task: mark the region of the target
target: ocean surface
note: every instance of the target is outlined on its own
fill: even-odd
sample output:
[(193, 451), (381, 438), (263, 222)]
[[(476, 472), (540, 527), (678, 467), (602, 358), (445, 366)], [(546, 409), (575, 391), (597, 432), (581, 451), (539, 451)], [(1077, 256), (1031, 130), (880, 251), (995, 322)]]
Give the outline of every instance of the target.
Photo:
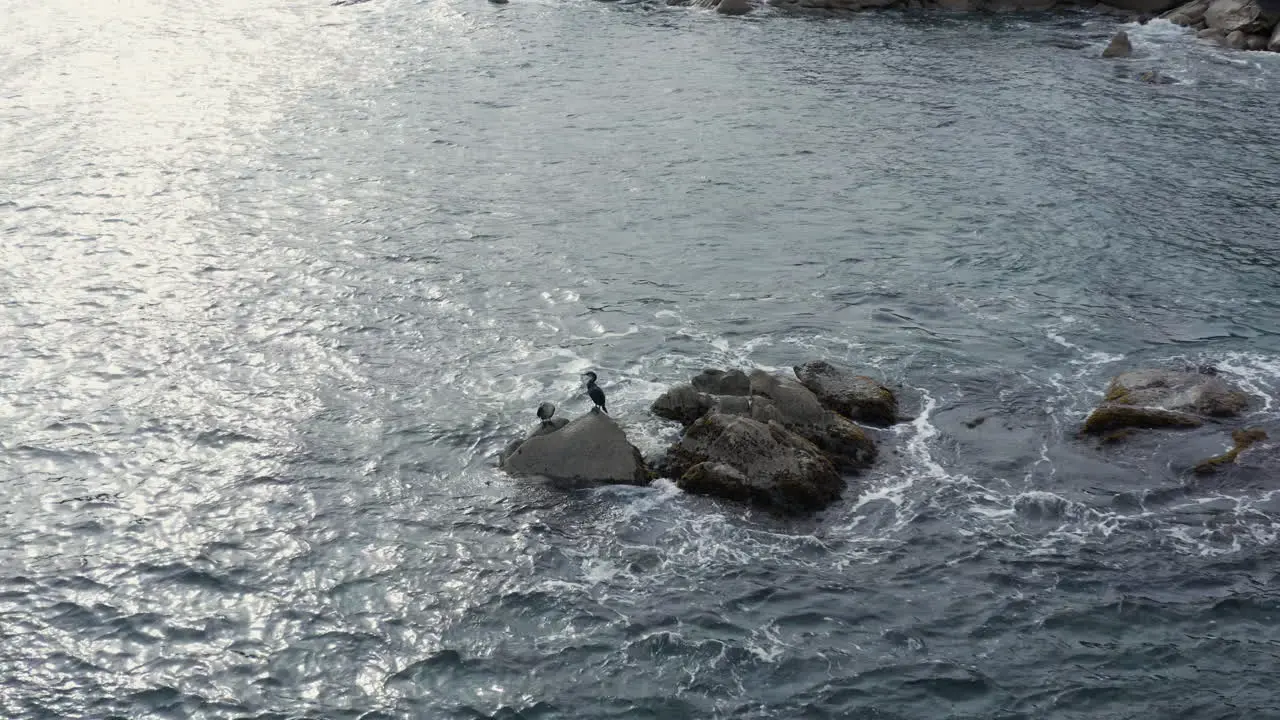
[[(581, 0), (381, 0), (341, 7), (319, 0), (11, 0), (0, 4), (0, 388), (0, 717), (291, 719), (1183, 719), (1280, 718), (1280, 479), (1241, 468), (1208, 482), (1191, 478), (1192, 463), (1227, 448), (1229, 426), (1179, 434), (1144, 433), (1115, 448), (1078, 437), (1079, 424), (1115, 373), (1141, 366), (1209, 365), (1256, 396), (1246, 424), (1280, 431), (1280, 54), (1221, 51), (1160, 20), (1141, 27), (1086, 13), (993, 16), (890, 12), (841, 18), (721, 17), (707, 10)], [(676, 487), (568, 489), (495, 470), (494, 453), (530, 428), (543, 399), (573, 416), (589, 408), (578, 373), (596, 369), (618, 420), (647, 457), (657, 457), (679, 429), (647, 413), (656, 395), (706, 366), (778, 370), (825, 357), (902, 387), (916, 419), (877, 433), (882, 460), (824, 514), (792, 520), (681, 493)], [(1134, 58), (1104, 62), (1100, 50), (1120, 26), (1134, 37)], [(1137, 81), (1149, 69), (1179, 81), (1165, 86)]]

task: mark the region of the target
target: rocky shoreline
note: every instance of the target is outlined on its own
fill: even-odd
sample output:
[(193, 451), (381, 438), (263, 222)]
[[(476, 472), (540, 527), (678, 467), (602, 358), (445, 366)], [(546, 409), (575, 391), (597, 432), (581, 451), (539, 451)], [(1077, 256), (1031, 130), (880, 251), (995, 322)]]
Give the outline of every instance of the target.
[[(645, 485), (659, 477), (670, 479), (685, 492), (748, 504), (782, 515), (819, 512), (844, 498), (852, 479), (873, 466), (880, 455), (876, 430), (912, 419), (900, 411), (898, 393), (870, 377), (820, 359), (793, 368), (794, 378), (760, 371), (708, 369), (663, 393), (650, 404), (651, 414), (681, 425), (680, 438), (660, 457), (648, 463), (612, 417), (596, 409), (574, 420), (544, 421), (521, 440), (513, 441), (500, 456), (501, 467), (511, 475), (534, 475), (568, 482)], [(1221, 426), (1233, 445), (1226, 453), (1199, 461), (1189, 472), (1200, 476), (1231, 470), (1245, 456), (1263, 454), (1267, 467), (1279, 458), (1264, 429), (1240, 427), (1239, 421), (1258, 401), (1208, 368), (1179, 369), (1141, 368), (1113, 377), (1100, 404), (1084, 419), (1078, 438), (1097, 438), (1100, 448), (1123, 442), (1139, 432), (1159, 432)]]
[[(1280, 0), (1243, 0), (1136, 0), (1112, 0), (1108, 3), (1064, 0), (766, 0), (765, 4), (780, 10), (812, 14), (841, 14), (890, 9), (905, 10), (939, 10), (957, 12), (1038, 12), (1061, 10), (1083, 10), (1100, 12), (1144, 23), (1156, 16), (1196, 31), (1199, 38), (1212, 41), (1233, 49), (1280, 52)], [(763, 7), (753, 0), (667, 0), (668, 5), (689, 6), (713, 9), (724, 15), (745, 15)], [(1103, 57), (1126, 57), (1133, 51), (1126, 35), (1120, 33), (1104, 52)]]

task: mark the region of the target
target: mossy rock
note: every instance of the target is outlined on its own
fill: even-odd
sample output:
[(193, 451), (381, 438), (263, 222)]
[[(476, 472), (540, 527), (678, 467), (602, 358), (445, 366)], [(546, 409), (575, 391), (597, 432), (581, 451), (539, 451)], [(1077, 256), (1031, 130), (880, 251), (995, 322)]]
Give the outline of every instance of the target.
[(1089, 415), (1084, 424), (1083, 433), (1094, 435), (1108, 434), (1110, 442), (1116, 431), (1126, 428), (1156, 428), (1171, 429), (1200, 427), (1207, 418), (1225, 418), (1237, 416), (1249, 408), (1250, 396), (1211, 373), (1152, 369), (1140, 369), (1118, 375), (1109, 384), (1102, 404)]
[(1096, 435), (1109, 434), (1108, 439), (1113, 442), (1122, 438), (1114, 432), (1126, 428), (1149, 428), (1181, 429), (1201, 427), (1203, 420), (1191, 414), (1149, 407), (1140, 407), (1117, 404), (1108, 404), (1095, 409), (1085, 421), (1083, 429), (1084, 434)]

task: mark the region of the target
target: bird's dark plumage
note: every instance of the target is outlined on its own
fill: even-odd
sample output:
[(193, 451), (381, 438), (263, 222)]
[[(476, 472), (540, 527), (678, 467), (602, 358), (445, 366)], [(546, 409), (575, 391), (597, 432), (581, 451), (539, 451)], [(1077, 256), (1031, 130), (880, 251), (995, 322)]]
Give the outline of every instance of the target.
[(586, 389), (588, 394), (594, 405), (598, 407), (607, 414), (606, 399), (605, 393), (596, 385), (597, 375), (593, 372), (588, 372), (583, 374), (587, 379)]

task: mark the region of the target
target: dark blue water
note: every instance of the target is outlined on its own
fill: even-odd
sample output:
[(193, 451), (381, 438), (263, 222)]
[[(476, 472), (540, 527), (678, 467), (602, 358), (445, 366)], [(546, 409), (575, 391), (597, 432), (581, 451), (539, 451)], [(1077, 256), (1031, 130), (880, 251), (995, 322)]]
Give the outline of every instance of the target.
[[(572, 1), (379, 0), (347, 8), (300, 0), (10, 4), (0, 59), (0, 381), (0, 716), (8, 718), (1256, 718), (1279, 716), (1280, 496), (1267, 462), (1194, 482), (1189, 467), (1230, 444), (1222, 427), (1101, 447), (1075, 433), (1112, 374), (1137, 366), (1209, 363), (1257, 397), (1247, 422), (1280, 435), (1280, 129), (1280, 55), (1224, 52), (1162, 22), (1132, 28), (1133, 60), (1097, 58), (1116, 21), (1092, 16), (871, 15), (822, 20)], [(573, 415), (588, 408), (577, 373), (596, 368), (628, 436), (652, 458), (677, 431), (646, 412), (653, 397), (705, 366), (786, 368), (816, 358), (838, 359), (911, 390), (919, 418), (879, 434), (882, 459), (834, 508), (809, 520), (782, 520), (655, 486), (570, 491), (496, 472), (492, 454), (528, 427), (544, 398)], [(1180, 80), (1164, 87), (1136, 81), (1149, 68)]]

